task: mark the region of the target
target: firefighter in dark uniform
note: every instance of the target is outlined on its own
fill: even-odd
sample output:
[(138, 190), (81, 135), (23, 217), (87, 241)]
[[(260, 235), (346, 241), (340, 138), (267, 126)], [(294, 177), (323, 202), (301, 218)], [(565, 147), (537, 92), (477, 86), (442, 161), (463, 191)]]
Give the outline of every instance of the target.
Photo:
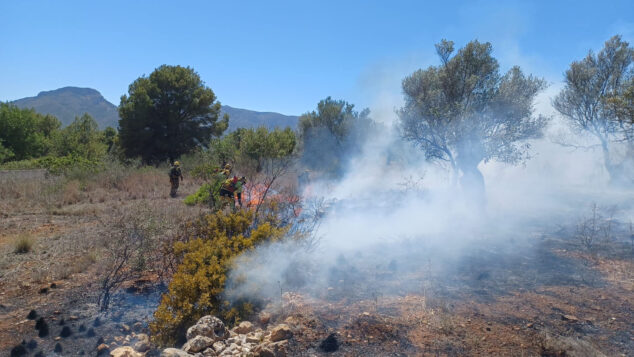
[(172, 166), (169, 173), (170, 180), (171, 186), (170, 196), (172, 197), (176, 197), (176, 194), (179, 187), (180, 182), (183, 180), (183, 176), (181, 170), (179, 161), (175, 161)]

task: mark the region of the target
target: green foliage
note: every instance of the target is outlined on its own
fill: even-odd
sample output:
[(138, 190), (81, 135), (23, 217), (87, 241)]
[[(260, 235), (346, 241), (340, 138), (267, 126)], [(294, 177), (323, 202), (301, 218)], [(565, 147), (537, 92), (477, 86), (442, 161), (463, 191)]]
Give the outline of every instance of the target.
[(219, 163), (233, 163), (241, 167), (242, 170), (252, 173), (256, 173), (260, 172), (268, 161), (275, 160), (279, 160), (290, 157), (294, 153), (297, 143), (297, 139), (295, 134), (290, 128), (269, 130), (265, 127), (242, 129), (241, 128), (221, 138), (212, 140), (210, 146), (210, 161)]
[(299, 131), (303, 147), (302, 154), (302, 161), (309, 168), (326, 172), (339, 172), (347, 155), (352, 154), (361, 147), (363, 141), (374, 125), (369, 116), (369, 109), (364, 109), (360, 113), (354, 110), (354, 105), (342, 100), (334, 100), (330, 96), (318, 103), (317, 110), (302, 115), (299, 119)]
[(99, 131), (97, 122), (88, 114), (85, 114), (80, 117), (76, 117), (74, 121), (68, 126), (61, 130), (55, 137), (54, 151), (59, 156), (63, 156), (82, 157), (91, 160), (102, 158), (106, 153), (108, 149), (108, 145), (106, 142), (106, 134), (109, 140), (113, 141), (117, 132), (111, 132), (115, 129), (109, 128), (104, 132)]
[(212, 188), (212, 185), (208, 183), (204, 183), (194, 194), (189, 195), (184, 199), (184, 203), (191, 206), (199, 204), (209, 204), (210, 200), (210, 196)]
[(619, 164), (614, 162), (610, 146), (614, 142), (633, 142), (632, 126), (634, 109), (632, 105), (634, 73), (634, 49), (619, 36), (615, 36), (606, 42), (603, 49), (597, 54), (590, 52), (583, 60), (573, 62), (565, 75), (565, 86), (552, 103), (554, 108), (568, 120), (572, 127), (579, 131), (588, 133), (596, 138), (601, 145), (604, 157), (604, 165), (612, 179), (621, 179), (629, 175), (623, 173)]
[(69, 155), (60, 157), (52, 156), (47, 156), (34, 159), (8, 162), (0, 166), (2, 169), (46, 169), (53, 174), (68, 174), (72, 172), (79, 173), (95, 173), (104, 169), (104, 162), (98, 159), (93, 160), (80, 156)]
[(256, 129), (244, 129), (239, 133), (238, 162), (240, 162), (245, 166), (249, 166), (255, 169), (256, 172), (261, 172), (267, 160), (275, 160), (285, 158), (292, 154), (296, 145), (296, 137), (294, 132), (289, 127), (283, 130), (277, 129), (270, 131), (264, 127), (260, 127)]
[(236, 257), (263, 242), (280, 239), (288, 230), (283, 227), (277, 227), (275, 222), (270, 220), (260, 224), (256, 228), (252, 227), (254, 215), (248, 210), (229, 214), (218, 212), (206, 216), (191, 226), (186, 241), (174, 243), (174, 253), (182, 259), (154, 316), (155, 320), (149, 325), (153, 337), (158, 343), (165, 344), (173, 343), (184, 335), (185, 329), (202, 316), (212, 314), (219, 316), (229, 322), (236, 322), (242, 317), (241, 313), (247, 313), (252, 310), (252, 305), (230, 306), (227, 302), (222, 300), (228, 273)]
[(188, 67), (162, 65), (147, 77), (140, 77), (129, 86), (129, 95), (122, 96), (119, 110), (120, 144), (128, 158), (140, 156), (145, 163), (157, 163), (168, 159), (173, 160), (201, 145), (206, 145), (212, 136), (220, 136), (228, 124), (228, 115), (219, 121), (220, 106), (213, 91), (207, 87), (194, 70)]
[(45, 155), (50, 151), (52, 144), (52, 137), (59, 128), (61, 124), (55, 117), (48, 115), (41, 115), (30, 109), (21, 109), (14, 105), (6, 103), (0, 103), (0, 162), (5, 162), (9, 160), (22, 160), (29, 159)]
[(498, 62), (492, 55), (493, 48), (490, 43), (470, 42), (454, 54), (453, 42), (444, 40), (435, 46), (442, 64), (415, 71), (402, 82), (405, 104), (399, 111), (400, 129), (403, 137), (419, 146), (430, 160), (449, 163), (457, 178), (460, 170), (464, 179), (469, 177), (483, 185), (482, 176), (477, 168), (479, 163), (493, 159), (509, 163), (517, 163), (527, 159), (529, 147), (524, 140), (539, 137), (548, 119), (541, 116), (533, 117), (533, 103), (536, 96), (547, 85), (544, 80), (523, 74), (519, 67), (513, 67), (504, 75), (500, 75)]

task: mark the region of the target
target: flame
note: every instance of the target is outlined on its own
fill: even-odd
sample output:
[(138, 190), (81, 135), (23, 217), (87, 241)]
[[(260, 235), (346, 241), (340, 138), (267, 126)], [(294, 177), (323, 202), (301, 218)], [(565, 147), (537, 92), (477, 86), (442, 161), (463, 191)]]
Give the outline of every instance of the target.
[(268, 194), (266, 185), (260, 183), (256, 184), (246, 184), (243, 194), (243, 202), (245, 207), (255, 210), (255, 208), (263, 202), (266, 194), (266, 200), (277, 202), (282, 202), (294, 205), (294, 215), (299, 216), (302, 210), (300, 205), (301, 199), (300, 195), (280, 193), (269, 189)]

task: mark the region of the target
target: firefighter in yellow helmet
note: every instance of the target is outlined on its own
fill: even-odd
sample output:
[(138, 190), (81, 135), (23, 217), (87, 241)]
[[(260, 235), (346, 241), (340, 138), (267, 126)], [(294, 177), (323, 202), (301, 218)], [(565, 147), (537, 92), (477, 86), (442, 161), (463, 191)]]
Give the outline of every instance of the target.
[(175, 161), (172, 166), (169, 172), (169, 174), (171, 186), (170, 196), (172, 197), (176, 197), (177, 191), (179, 187), (179, 183), (183, 180), (183, 176), (181, 170), (179, 161)]

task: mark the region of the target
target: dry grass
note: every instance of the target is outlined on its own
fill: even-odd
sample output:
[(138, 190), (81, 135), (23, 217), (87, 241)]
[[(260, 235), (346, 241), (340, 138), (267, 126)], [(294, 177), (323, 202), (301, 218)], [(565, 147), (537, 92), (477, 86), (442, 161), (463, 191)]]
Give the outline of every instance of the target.
[(15, 238), (13, 242), (13, 248), (14, 253), (19, 254), (24, 254), (30, 252), (36, 240), (35, 237), (28, 233), (22, 233)]

